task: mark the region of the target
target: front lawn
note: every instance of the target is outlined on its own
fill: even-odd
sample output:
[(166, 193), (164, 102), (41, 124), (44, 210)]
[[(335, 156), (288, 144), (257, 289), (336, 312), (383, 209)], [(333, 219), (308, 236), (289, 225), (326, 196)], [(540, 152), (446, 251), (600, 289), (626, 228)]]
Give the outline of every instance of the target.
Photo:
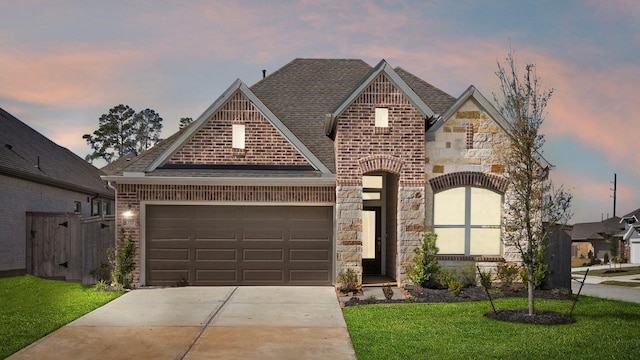
[[(568, 325), (535, 325), (501, 322), (489, 319), (482, 315), (492, 310), (488, 301), (458, 303), (374, 305), (346, 307), (343, 311), (358, 359), (540, 359), (593, 359), (597, 358), (620, 359), (636, 359), (640, 351), (640, 304), (581, 296), (573, 315), (576, 322)], [(547, 300), (536, 300), (536, 309), (542, 311), (553, 311), (568, 313), (571, 307), (571, 301)], [(518, 309), (527, 307), (526, 298), (506, 298), (496, 300), (497, 309)]]
[(76, 283), (41, 279), (30, 275), (0, 279), (0, 359), (4, 358), (70, 322), (122, 295), (120, 292), (98, 292)]

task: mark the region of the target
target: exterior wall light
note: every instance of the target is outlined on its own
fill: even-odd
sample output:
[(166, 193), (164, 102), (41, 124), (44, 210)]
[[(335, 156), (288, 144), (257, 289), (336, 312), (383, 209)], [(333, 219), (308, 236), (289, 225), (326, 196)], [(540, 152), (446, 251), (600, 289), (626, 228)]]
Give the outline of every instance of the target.
[(122, 213), (123, 217), (127, 219), (132, 218), (134, 214), (133, 213), (131, 204), (128, 204), (128, 209)]

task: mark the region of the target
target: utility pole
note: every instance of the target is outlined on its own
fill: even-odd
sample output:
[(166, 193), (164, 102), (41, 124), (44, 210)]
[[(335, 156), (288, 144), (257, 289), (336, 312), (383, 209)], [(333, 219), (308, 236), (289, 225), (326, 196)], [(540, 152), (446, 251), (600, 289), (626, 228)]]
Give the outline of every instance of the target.
[(612, 195), (613, 201), (613, 217), (617, 216), (616, 215), (616, 204), (617, 186), (617, 175), (615, 172), (614, 174), (613, 189), (609, 189), (613, 191), (613, 197)]

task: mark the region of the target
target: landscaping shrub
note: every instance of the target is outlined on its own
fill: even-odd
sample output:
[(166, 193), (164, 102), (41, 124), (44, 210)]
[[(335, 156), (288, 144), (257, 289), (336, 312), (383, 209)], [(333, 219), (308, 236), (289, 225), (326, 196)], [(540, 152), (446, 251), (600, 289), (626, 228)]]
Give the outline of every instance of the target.
[(448, 280), (447, 285), (448, 290), (455, 296), (458, 296), (462, 290), (463, 289), (463, 285), (461, 281), (460, 281), (455, 277), (453, 277)]
[(338, 289), (343, 293), (355, 292), (359, 290), (360, 285), (358, 281), (358, 275), (356, 271), (352, 268), (348, 268), (348, 269), (340, 271), (337, 277)]
[(519, 275), (519, 271), (517, 264), (510, 262), (503, 263), (499, 263), (497, 266), (497, 277), (503, 287), (510, 287)]
[(486, 289), (491, 289), (493, 284), (492, 283), (492, 275), (491, 271), (484, 271), (480, 270), (480, 284)]
[(438, 251), (436, 244), (437, 235), (434, 233), (426, 233), (420, 248), (414, 249), (415, 255), (412, 262), (407, 267), (407, 277), (416, 285), (428, 288), (440, 287), (436, 279), (439, 267), (436, 256)]
[(117, 249), (107, 249), (107, 254), (111, 267), (111, 276), (112, 286), (114, 289), (129, 288), (131, 281), (130, 276), (135, 268), (134, 255), (135, 257), (135, 245), (130, 234), (126, 236), (124, 231), (121, 227), (116, 248)]
[(110, 279), (110, 272), (111, 270), (109, 265), (101, 262), (96, 267), (90, 271), (90, 275), (94, 277), (94, 279), (98, 282), (108, 282)]
[(386, 299), (389, 300), (393, 298), (394, 293), (391, 287), (391, 284), (387, 283), (382, 288), (383, 293)]
[(477, 285), (476, 268), (474, 263), (470, 263), (455, 270), (455, 276), (461, 283), (464, 288), (475, 286)]

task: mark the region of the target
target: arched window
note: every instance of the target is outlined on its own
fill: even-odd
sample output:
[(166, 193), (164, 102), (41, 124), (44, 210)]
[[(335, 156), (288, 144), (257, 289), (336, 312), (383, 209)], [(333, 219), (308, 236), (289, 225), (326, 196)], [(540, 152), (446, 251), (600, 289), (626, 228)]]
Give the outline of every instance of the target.
[(500, 255), (501, 247), (502, 194), (483, 188), (465, 186), (452, 188), (438, 192), (434, 196), (434, 214), (433, 229), (438, 236), (436, 245), (439, 249), (439, 254), (446, 255), (465, 255), (469, 256), (490, 255)]

